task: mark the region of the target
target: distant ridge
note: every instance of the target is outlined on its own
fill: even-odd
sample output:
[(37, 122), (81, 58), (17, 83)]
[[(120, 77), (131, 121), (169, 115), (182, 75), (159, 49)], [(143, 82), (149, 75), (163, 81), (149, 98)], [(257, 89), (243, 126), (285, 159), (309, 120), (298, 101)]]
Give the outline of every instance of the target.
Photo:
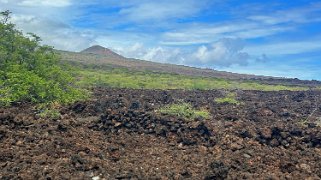
[(248, 74), (241, 74), (229, 72), (210, 69), (205, 69), (180, 65), (171, 64), (165, 63), (161, 63), (131, 58), (127, 58), (118, 54), (107, 48), (97, 45), (95, 45), (84, 50), (78, 53), (76, 52), (58, 51), (61, 55), (62, 59), (71, 62), (75, 62), (84, 64), (97, 65), (97, 66), (104, 65), (115, 67), (119, 67), (126, 68), (131, 70), (140, 71), (149, 71), (165, 73), (171, 73), (190, 76), (207, 77), (229, 79), (233, 80), (248, 81), (256, 81), (261, 83), (277, 85), (287, 85), (306, 86), (315, 87), (321, 85), (321, 81), (309, 80), (300, 80), (296, 78), (291, 78), (277, 77), (267, 76)]
[(90, 47), (86, 49), (85, 48), (82, 52), (81, 50), (81, 53), (92, 54), (100, 55), (111, 58), (116, 59), (126, 59), (126, 58), (114, 52), (109, 49), (98, 45), (95, 45)]

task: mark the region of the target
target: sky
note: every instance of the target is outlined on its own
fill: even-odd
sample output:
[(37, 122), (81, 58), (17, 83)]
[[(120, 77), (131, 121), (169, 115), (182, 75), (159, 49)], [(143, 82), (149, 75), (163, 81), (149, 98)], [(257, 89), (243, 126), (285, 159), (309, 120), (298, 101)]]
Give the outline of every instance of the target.
[(38, 35), (43, 39), (43, 43), (61, 50), (80, 51), (92, 45), (100, 45), (111, 49), (123, 56), (165, 63), (170, 63), (242, 73), (283, 77), (290, 77), (311, 80), (321, 80), (321, 1), (313, 0), (268, 0), (166, 0), (81, 0), (0, 0), (0, 11), (8, 10), (12, 11), (12, 22), (16, 24), (17, 28), (26, 33), (32, 32)]

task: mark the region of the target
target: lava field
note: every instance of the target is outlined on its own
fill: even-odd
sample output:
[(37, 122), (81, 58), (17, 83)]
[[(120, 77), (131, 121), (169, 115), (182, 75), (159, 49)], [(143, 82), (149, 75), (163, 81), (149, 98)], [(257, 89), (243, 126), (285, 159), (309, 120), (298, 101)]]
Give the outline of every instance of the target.
[[(217, 103), (214, 99), (226, 96), (228, 92), (224, 90), (197, 91), (177, 90), (140, 90), (96, 88), (91, 99), (84, 102), (78, 102), (69, 106), (59, 108), (61, 116), (55, 119), (41, 118), (33, 105), (23, 104), (8, 108), (0, 108), (0, 179), (91, 179), (95, 180), (104, 179), (321, 179), (321, 91), (292, 92), (288, 91), (271, 92), (251, 91), (234, 91), (240, 104)], [(202, 108), (210, 112), (210, 119), (201, 118), (190, 120), (159, 113), (158, 109), (166, 105), (179, 102), (186, 102), (198, 109)]]

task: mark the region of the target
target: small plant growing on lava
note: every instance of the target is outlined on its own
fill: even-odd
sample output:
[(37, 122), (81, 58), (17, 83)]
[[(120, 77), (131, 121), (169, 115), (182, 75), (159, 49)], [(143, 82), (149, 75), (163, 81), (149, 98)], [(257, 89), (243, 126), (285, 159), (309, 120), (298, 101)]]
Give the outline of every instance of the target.
[(198, 118), (208, 119), (210, 117), (210, 113), (206, 110), (198, 110), (192, 107), (192, 105), (188, 103), (179, 103), (175, 104), (171, 104), (166, 106), (159, 109), (159, 112), (163, 114), (172, 115), (186, 119), (191, 120)]
[(220, 98), (215, 99), (215, 102), (218, 103), (222, 103), (233, 104), (238, 105), (242, 104), (240, 102), (236, 100), (236, 93), (231, 93), (233, 92), (229, 93), (225, 96), (226, 97)]
[(60, 115), (61, 115), (59, 111), (55, 109), (43, 109), (39, 114), (40, 117), (43, 118), (55, 119), (59, 119)]
[(58, 109), (59, 109), (60, 105), (57, 103), (42, 103), (44, 104), (39, 104), (36, 106), (37, 114), (38, 116), (42, 118), (46, 118), (54, 120), (59, 119), (59, 118), (61, 115)]

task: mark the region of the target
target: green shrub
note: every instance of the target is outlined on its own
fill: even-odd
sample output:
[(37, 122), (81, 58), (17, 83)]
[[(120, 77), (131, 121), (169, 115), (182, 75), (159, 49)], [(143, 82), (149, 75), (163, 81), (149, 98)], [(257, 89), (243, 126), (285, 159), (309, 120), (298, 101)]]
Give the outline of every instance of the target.
[(42, 109), (41, 111), (38, 115), (42, 118), (57, 119), (59, 119), (60, 115), (61, 115), (59, 111), (55, 109), (51, 109), (45, 108), (46, 109)]
[(48, 103), (40, 103), (35, 106), (34, 109), (37, 115), (42, 118), (50, 119), (55, 120), (59, 119), (61, 115), (59, 109), (61, 108), (61, 104), (56, 102), (52, 102)]
[(40, 38), (34, 34), (24, 35), (19, 31), (15, 29), (15, 25), (8, 22), (10, 13), (11, 12), (7, 11), (1, 13), (0, 24), (0, 105), (7, 106), (15, 102), (25, 101), (23, 102), (43, 103), (58, 102), (63, 104), (73, 102), (87, 97), (85, 92), (73, 86), (73, 77), (66, 71), (61, 68), (59, 58), (54, 52), (53, 47), (43, 46), (40, 45)]
[(225, 96), (227, 97), (221, 98), (219, 98), (215, 99), (215, 102), (218, 103), (223, 103), (232, 104), (239, 105), (240, 103), (240, 102), (236, 100), (236, 93), (229, 93)]
[(172, 115), (186, 119), (191, 120), (198, 118), (202, 118), (207, 119), (210, 117), (210, 113), (208, 111), (204, 110), (197, 110), (193, 108), (191, 104), (187, 103), (181, 103), (177, 104), (173, 104), (160, 108), (159, 111), (160, 113), (165, 114)]

